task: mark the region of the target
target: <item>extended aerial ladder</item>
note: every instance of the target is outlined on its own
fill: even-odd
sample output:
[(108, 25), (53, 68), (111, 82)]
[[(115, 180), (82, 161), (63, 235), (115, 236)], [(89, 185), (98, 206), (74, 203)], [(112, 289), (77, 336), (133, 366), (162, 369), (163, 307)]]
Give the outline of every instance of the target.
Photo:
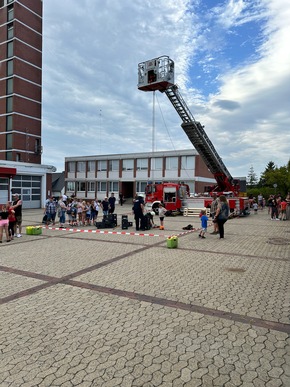
[(184, 123), (180, 124), (191, 142), (204, 161), (207, 167), (214, 176), (218, 185), (211, 190), (221, 192), (225, 191), (230, 192), (231, 190), (236, 197), (239, 193), (239, 180), (233, 178), (226, 167), (206, 133), (200, 122), (196, 121), (181, 95), (176, 84), (174, 84), (174, 62), (167, 56), (163, 56), (149, 61), (143, 62), (138, 65), (138, 89), (145, 91), (153, 91), (158, 90), (165, 93)]

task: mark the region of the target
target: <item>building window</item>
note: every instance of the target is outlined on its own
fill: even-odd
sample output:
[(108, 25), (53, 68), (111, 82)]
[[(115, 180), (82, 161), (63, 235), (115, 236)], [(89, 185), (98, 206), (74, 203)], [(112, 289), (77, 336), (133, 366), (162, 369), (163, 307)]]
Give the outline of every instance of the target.
[(11, 24), (8, 24), (7, 29), (7, 39), (9, 40), (13, 38), (14, 36), (14, 28), (13, 23), (9, 23)]
[(14, 53), (13, 46), (13, 41), (9, 42), (8, 41), (7, 48), (7, 56), (8, 58), (13, 57), (13, 51)]
[(35, 146), (34, 144), (35, 148), (35, 154), (39, 155), (42, 154), (42, 148), (41, 144), (40, 139), (35, 139)]
[[(0, 191), (5, 191), (7, 192), (9, 188), (9, 182), (8, 178), (0, 178)], [(1, 193), (0, 196), (2, 196)]]
[(8, 21), (12, 21), (14, 18), (14, 12), (13, 5), (10, 5), (8, 8), (7, 15), (7, 19)]
[(90, 181), (86, 184), (88, 184), (88, 191), (91, 192), (95, 192), (95, 182)]
[(12, 76), (13, 74), (13, 60), (9, 60), (7, 63), (7, 76)]
[(109, 191), (114, 192), (118, 192), (119, 190), (119, 183), (117, 182), (110, 182), (109, 185), (110, 189), (109, 187)]
[(6, 83), (7, 95), (12, 94), (13, 92), (13, 78), (8, 78), (10, 79), (7, 79)]
[(86, 188), (86, 186), (85, 182), (76, 182), (77, 190), (79, 192), (85, 192)]
[(6, 100), (6, 109), (7, 113), (11, 113), (13, 110), (13, 97), (8, 97)]
[(102, 192), (106, 192), (107, 190), (107, 183), (102, 181), (98, 182), (98, 191)]
[(194, 156), (182, 156), (181, 161), (181, 169), (192, 169), (193, 171), (194, 167)]
[(99, 160), (98, 163), (98, 171), (107, 171), (107, 161), (105, 160)]
[(82, 161), (78, 161), (80, 162), (77, 162), (77, 172), (85, 172), (86, 170), (86, 162)]
[(137, 183), (136, 181), (136, 188), (137, 192), (141, 193), (139, 192), (145, 193), (145, 189), (147, 184), (147, 182), (138, 181)]
[(75, 190), (75, 182), (68, 181), (67, 184), (67, 191), (74, 192)]
[(12, 182), (12, 188), (11, 190), (12, 194), (17, 192), (21, 194), (21, 199), (27, 201), (40, 201), (41, 195), (41, 184), (42, 180), (41, 176), (21, 175), (17, 175), (13, 177)]
[(95, 172), (95, 163), (96, 165), (95, 161), (88, 161), (88, 172)]
[(123, 162), (122, 170), (125, 171), (127, 171), (134, 170), (134, 160), (132, 159), (124, 159)]
[(6, 152), (6, 160), (8, 161), (12, 161), (12, 151), (8, 151), (10, 152)]
[(137, 159), (137, 170), (148, 170), (148, 159)]
[(154, 170), (162, 170), (163, 168), (163, 159), (161, 158), (154, 158), (151, 160), (152, 164), (151, 169)]
[(68, 172), (70, 172), (75, 173), (75, 164), (77, 163), (73, 162), (68, 162)]
[(6, 137), (6, 149), (11, 149), (13, 148), (12, 143), (13, 145), (13, 141), (12, 134), (7, 134)]
[(6, 131), (11, 131), (13, 127), (13, 117), (12, 115), (8, 115), (7, 117), (6, 115)]
[(166, 169), (169, 170), (178, 170), (178, 157), (167, 157), (166, 160)]
[(119, 171), (119, 160), (109, 160), (109, 171)]
[(16, 161), (19, 162), (21, 161), (21, 154), (20, 153), (16, 153)]

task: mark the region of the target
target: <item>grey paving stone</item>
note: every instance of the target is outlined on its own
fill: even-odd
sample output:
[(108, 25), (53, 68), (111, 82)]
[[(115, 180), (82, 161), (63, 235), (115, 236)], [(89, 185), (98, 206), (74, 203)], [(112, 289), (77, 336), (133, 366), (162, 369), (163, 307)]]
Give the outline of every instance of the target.
[[(0, 332), (0, 387), (69, 386), (149, 386), (177, 387), (210, 386), (230, 387), (235, 386), (290, 386), (290, 341), (289, 337), (290, 287), (290, 248), (288, 244), (277, 245), (269, 243), (269, 238), (289, 238), (288, 222), (270, 222), (266, 214), (259, 213), (259, 217), (236, 219), (227, 222), (225, 243), (219, 245), (216, 238), (207, 237), (205, 245), (192, 232), (179, 237), (179, 249), (167, 249), (166, 244), (166, 232), (178, 234), (189, 219), (174, 217), (167, 219), (167, 229), (157, 237), (132, 235), (72, 232), (45, 229), (40, 238), (23, 235), (8, 246), (0, 246)], [(24, 216), (30, 224), (34, 216), (40, 218), (36, 211), (29, 210)], [(278, 323), (284, 323), (288, 330), (287, 334)], [(199, 227), (199, 219), (193, 221)]]

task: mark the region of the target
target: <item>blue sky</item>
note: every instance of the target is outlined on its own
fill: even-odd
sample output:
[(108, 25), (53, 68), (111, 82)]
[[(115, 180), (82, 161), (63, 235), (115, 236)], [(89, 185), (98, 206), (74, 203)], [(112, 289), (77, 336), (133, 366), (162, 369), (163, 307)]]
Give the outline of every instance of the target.
[[(43, 5), (44, 14), (43, 57), (43, 163), (56, 166), (58, 171), (64, 170), (64, 157), (152, 151), (152, 93), (145, 93), (137, 89), (137, 73), (138, 63), (167, 54), (175, 63), (175, 82), (196, 120), (200, 121), (231, 174), (235, 176), (247, 176), (251, 165), (259, 176), (269, 161), (273, 161), (278, 167), (286, 164), (290, 156), (290, 115), (289, 111), (290, 91), (290, 50), (289, 46), (290, 26), (290, 5), (288, 0), (230, 0), (224, 1), (202, 0), (85, 0), (81, 2), (74, 0), (44, 0)], [(181, 120), (164, 93), (156, 93), (155, 151), (189, 149), (193, 147), (181, 127)]]

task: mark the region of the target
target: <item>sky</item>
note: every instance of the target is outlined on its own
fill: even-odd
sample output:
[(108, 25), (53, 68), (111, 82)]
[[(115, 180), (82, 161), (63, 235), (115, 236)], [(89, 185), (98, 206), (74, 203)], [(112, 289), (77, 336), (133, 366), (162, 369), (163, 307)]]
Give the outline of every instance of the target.
[(287, 165), (290, 157), (290, 0), (133, 0), (43, 0), (43, 67), (42, 142), (43, 148), (42, 163), (56, 166), (58, 172), (64, 171), (65, 157), (102, 155), (173, 150), (194, 149), (181, 126), (182, 121), (164, 93), (156, 92), (153, 108), (153, 93), (138, 90), (138, 63), (166, 55), (175, 62), (175, 83), (195, 119), (203, 124), (207, 134), (227, 168), (233, 177), (247, 176), (252, 166), (258, 178), (271, 160), (278, 167)]

